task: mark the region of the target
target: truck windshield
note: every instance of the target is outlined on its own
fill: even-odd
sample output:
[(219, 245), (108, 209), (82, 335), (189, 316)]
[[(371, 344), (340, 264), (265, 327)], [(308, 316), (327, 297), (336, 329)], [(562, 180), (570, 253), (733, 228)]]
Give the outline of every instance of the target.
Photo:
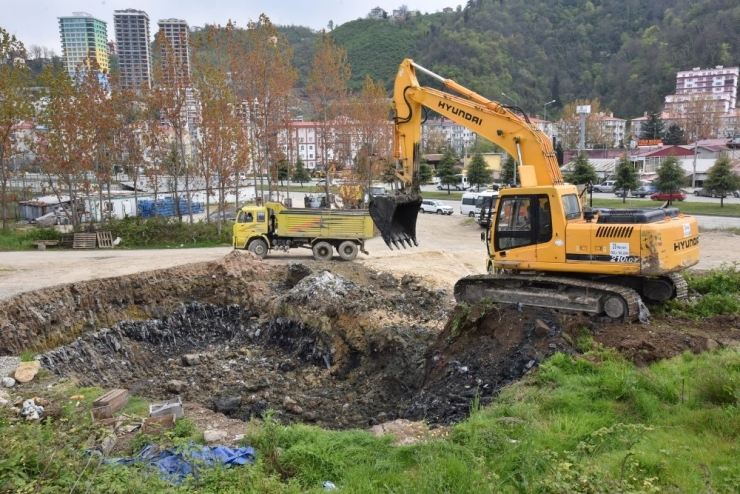
[(485, 208), (489, 208), (493, 202), (498, 196), (493, 196), (481, 195), (476, 198), (475, 206), (479, 209)]

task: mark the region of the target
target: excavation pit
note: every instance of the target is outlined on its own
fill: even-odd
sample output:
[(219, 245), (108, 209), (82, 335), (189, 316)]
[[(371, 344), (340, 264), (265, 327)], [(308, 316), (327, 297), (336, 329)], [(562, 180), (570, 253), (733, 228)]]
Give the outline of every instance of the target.
[[(43, 354), (42, 365), (55, 373), (75, 378), (82, 386), (127, 387), (131, 393), (153, 400), (166, 400), (179, 395), (184, 401), (197, 402), (227, 416), (244, 420), (262, 416), (268, 410), (274, 410), (276, 418), (286, 423), (299, 421), (333, 429), (362, 428), (400, 418), (427, 421), (430, 425), (454, 423), (468, 416), (474, 398), (486, 405), (502, 385), (532, 370), (537, 362), (557, 351), (569, 350), (554, 322), (547, 322), (546, 314), (535, 317), (510, 308), (488, 307), (458, 308), (450, 312), (444, 307), (435, 308), (447, 316), (446, 325), (424, 324), (405, 325), (392, 323), (369, 327), (358, 314), (343, 312), (348, 305), (374, 312), (378, 303), (388, 303), (384, 296), (325, 270), (309, 276), (273, 300), (273, 308), (301, 302), (319, 324), (313, 325), (288, 317), (267, 318), (253, 308), (233, 304), (225, 306), (196, 302), (183, 304), (164, 317), (126, 321), (86, 334), (75, 341)], [(315, 297), (305, 298), (318, 284), (329, 288), (337, 297), (330, 310), (314, 314)], [(516, 322), (517, 330), (501, 323), (504, 319)], [(321, 305), (333, 297), (323, 294)]]

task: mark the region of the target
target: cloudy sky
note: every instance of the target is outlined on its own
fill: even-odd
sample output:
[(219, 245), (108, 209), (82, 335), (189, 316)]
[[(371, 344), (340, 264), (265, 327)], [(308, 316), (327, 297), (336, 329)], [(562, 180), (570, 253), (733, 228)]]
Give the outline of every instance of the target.
[(34, 44), (51, 48), (61, 56), (61, 47), (57, 17), (70, 15), (74, 12), (85, 12), (108, 23), (108, 39), (114, 39), (113, 20), (113, 11), (131, 8), (145, 11), (149, 15), (152, 37), (159, 19), (174, 18), (186, 20), (190, 26), (202, 26), (206, 24), (224, 24), (230, 19), (245, 27), (248, 21), (256, 21), (262, 13), (266, 14), (274, 24), (307, 26), (315, 30), (325, 28), (330, 20), (337, 25), (366, 16), (373, 7), (381, 7), (389, 13), (405, 4), (410, 10), (418, 10), (422, 13), (435, 13), (446, 7), (456, 8), (457, 4), (464, 4), (463, 0), (396, 0), (392, 4), (385, 0), (160, 0), (2, 0), (0, 10), (0, 26), (14, 35), (27, 46)]

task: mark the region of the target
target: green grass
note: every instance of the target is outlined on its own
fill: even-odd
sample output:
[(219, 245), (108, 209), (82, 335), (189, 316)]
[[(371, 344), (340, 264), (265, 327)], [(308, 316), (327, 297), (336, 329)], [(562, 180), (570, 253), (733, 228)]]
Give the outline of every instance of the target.
[(37, 240), (58, 240), (62, 237), (59, 232), (51, 228), (45, 228), (25, 227), (21, 229), (0, 229), (0, 251), (6, 251), (29, 250), (38, 248), (32, 243)]
[[(105, 466), (85, 469), (89, 458), (83, 453), (101, 433), (78, 406), (66, 408), (64, 417), (47, 425), (15, 421), (8, 408), (0, 410), (0, 429), (5, 447), (0, 449), (0, 492), (69, 491), (77, 480), (92, 492), (323, 492), (322, 482), (329, 479), (343, 492), (373, 493), (388, 492), (543, 492), (736, 492), (740, 484), (740, 354), (735, 348), (697, 355), (690, 353), (640, 369), (611, 350), (595, 349), (578, 358), (558, 353), (525, 379), (503, 390), (494, 404), (481, 410), (475, 405), (470, 419), (453, 427), (445, 437), (407, 446), (394, 446), (391, 436), (376, 437), (366, 430), (330, 431), (302, 424), (282, 425), (269, 416), (265, 421), (245, 423), (246, 443), (257, 448), (258, 464), (252, 467), (206, 469), (180, 486), (169, 485), (144, 471), (133, 467)], [(173, 430), (159, 436), (135, 438), (130, 448), (154, 441), (164, 446), (203, 440), (190, 421), (182, 420)], [(76, 390), (86, 397), (81, 407), (89, 407), (100, 388)], [(140, 411), (140, 403), (130, 403), (127, 412)]]
[(691, 297), (688, 302), (682, 302), (672, 301), (655, 307), (655, 314), (670, 314), (675, 316), (698, 319), (715, 315), (740, 313), (740, 263), (725, 264), (698, 275), (687, 271), (685, 275), (690, 291), (700, 295), (696, 297)]
[[(216, 222), (199, 221), (191, 224), (186, 221), (180, 222), (173, 218), (158, 217), (147, 219), (132, 217), (122, 220), (115, 220), (107, 222), (104, 229), (112, 233), (113, 238), (120, 237), (122, 242), (119, 248), (138, 248), (149, 249), (209, 247), (231, 245), (232, 222), (222, 222), (222, 230), (219, 236)], [(28, 227), (21, 230), (0, 230), (0, 251), (11, 251), (37, 249), (32, 241), (39, 240), (59, 240), (62, 234), (51, 228)]]
[[(721, 208), (718, 200), (710, 202), (684, 202), (674, 201), (671, 205), (677, 207), (682, 212), (688, 214), (710, 215), (731, 216), (740, 216), (740, 204), (734, 203), (730, 204), (726, 203)], [(594, 198), (593, 205), (596, 207), (613, 208), (618, 209), (648, 207), (660, 207), (663, 203), (658, 201), (654, 201), (647, 199), (627, 198), (623, 204), (622, 199), (608, 199)]]

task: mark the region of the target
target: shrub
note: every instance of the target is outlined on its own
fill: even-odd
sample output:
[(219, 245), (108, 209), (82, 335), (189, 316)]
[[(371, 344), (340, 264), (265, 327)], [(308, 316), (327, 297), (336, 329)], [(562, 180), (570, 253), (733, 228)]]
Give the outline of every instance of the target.
[(193, 246), (231, 244), (231, 223), (222, 223), (222, 233), (218, 234), (216, 223), (198, 222), (193, 223), (181, 222), (174, 218), (156, 217), (145, 219), (134, 217), (111, 221), (107, 227), (112, 233), (113, 237), (121, 237), (122, 245), (127, 247)]
[(686, 278), (690, 288), (701, 294), (731, 295), (740, 293), (740, 270), (738, 270), (738, 262), (731, 265), (724, 264), (718, 268), (712, 269), (702, 275), (697, 275), (687, 274)]

